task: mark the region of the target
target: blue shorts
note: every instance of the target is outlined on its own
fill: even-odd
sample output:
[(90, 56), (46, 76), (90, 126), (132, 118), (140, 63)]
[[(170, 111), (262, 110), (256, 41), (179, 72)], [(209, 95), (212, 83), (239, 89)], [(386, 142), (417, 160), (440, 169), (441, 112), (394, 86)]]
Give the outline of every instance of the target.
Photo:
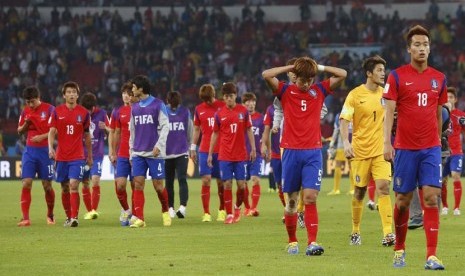
[(22, 156), (22, 161), (21, 178), (35, 178), (37, 173), (38, 178), (44, 180), (52, 180), (54, 173), (54, 161), (48, 157), (48, 147), (34, 147), (26, 146), (25, 150)]
[(71, 179), (76, 179), (80, 181), (82, 181), (84, 172), (85, 160), (76, 160), (74, 161), (57, 161), (56, 163), (55, 176), (55, 181), (61, 183), (69, 181)]
[(400, 193), (408, 193), (414, 190), (417, 186), (421, 187), (425, 185), (441, 188), (442, 178), (441, 147), (432, 147), (432, 148), (420, 150), (407, 150), (397, 149), (394, 162), (394, 167), (393, 190)]
[(212, 156), (212, 163), (213, 167), (212, 168), (208, 166), (207, 161), (208, 157), (208, 153), (200, 152), (198, 153), (199, 171), (199, 175), (202, 176), (206, 175), (210, 175), (215, 178), (220, 178), (220, 169), (218, 159), (218, 153), (213, 153)]
[(90, 176), (98, 175), (96, 176), (101, 176), (102, 172), (102, 169), (103, 157), (98, 158), (94, 159), (93, 160), (93, 164), (89, 171), (84, 171), (83, 179), (89, 179), (92, 177)]
[(262, 175), (261, 171), (262, 161), (263, 161), (262, 157), (257, 156), (257, 157), (254, 162), (248, 161), (247, 164), (247, 176), (246, 180), (250, 180), (251, 176), (260, 176)]
[(310, 149), (306, 150), (298, 149), (284, 149), (282, 157), (282, 188), (283, 192), (288, 193), (296, 192), (300, 191), (301, 187), (304, 189), (309, 189), (320, 190), (322, 177), (322, 154), (321, 149)]
[(245, 161), (219, 161), (219, 164), (221, 176), (221, 180), (225, 181), (233, 179), (233, 177), (237, 180), (245, 180), (247, 175), (247, 162)]
[(131, 164), (129, 160), (129, 158), (119, 157), (117, 159), (116, 168), (114, 176), (116, 178), (120, 178), (122, 177), (127, 179), (129, 176), (129, 178), (132, 182), (133, 177), (131, 171)]
[(149, 169), (149, 174), (152, 179), (165, 179), (165, 164), (164, 159), (160, 159), (150, 158), (138, 156), (134, 156), (132, 159), (132, 173), (133, 177), (142, 176), (146, 177), (147, 171)]
[(272, 166), (274, 178), (276, 182), (281, 183), (282, 177), (282, 166), (281, 159), (271, 159), (270, 164), (271, 168)]
[(461, 154), (459, 155), (453, 155), (449, 156), (446, 160), (446, 162), (444, 165), (442, 176), (445, 177), (451, 175), (451, 172), (456, 172), (461, 173), (462, 171), (462, 167), (463, 155)]

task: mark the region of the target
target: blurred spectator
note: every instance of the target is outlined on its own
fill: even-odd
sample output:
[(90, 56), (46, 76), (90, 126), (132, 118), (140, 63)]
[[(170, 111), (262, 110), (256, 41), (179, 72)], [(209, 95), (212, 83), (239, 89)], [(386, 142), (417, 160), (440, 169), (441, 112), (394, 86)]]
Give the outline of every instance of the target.
[(15, 146), (15, 154), (18, 156), (22, 156), (23, 152), (24, 152), (26, 139), (25, 140), (25, 135), (20, 135), (19, 139), (17, 139)]

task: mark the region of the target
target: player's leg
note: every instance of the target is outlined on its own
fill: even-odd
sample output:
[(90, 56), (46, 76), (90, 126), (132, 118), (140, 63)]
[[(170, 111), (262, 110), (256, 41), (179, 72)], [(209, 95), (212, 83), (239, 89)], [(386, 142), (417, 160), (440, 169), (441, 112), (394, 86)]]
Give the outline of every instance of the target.
[(176, 161), (175, 157), (170, 159), (165, 159), (165, 187), (167, 192), (168, 198), (169, 211), (168, 211), (171, 218), (173, 218), (177, 215), (174, 209), (174, 184), (176, 169)]
[(132, 171), (134, 183), (134, 208), (133, 215), (130, 222), (130, 227), (135, 228), (146, 227), (144, 215), (145, 195), (144, 196), (145, 179), (148, 168), (148, 165), (144, 157), (134, 156), (132, 159)]
[(70, 227), (78, 227), (78, 219), (80, 203), (79, 185), (83, 177), (84, 169), (84, 160), (74, 161), (68, 162), (69, 168), (69, 180), (70, 196), (71, 218), (71, 222)]
[(189, 193), (187, 179), (187, 170), (189, 158), (186, 154), (185, 156), (181, 156), (177, 158), (176, 159), (176, 170), (179, 186), (180, 207), (179, 208), (176, 213), (179, 218), (184, 218), (186, 214), (186, 209), (189, 196)]
[(332, 191), (329, 192), (328, 195), (336, 195), (340, 194), (340, 184), (342, 176), (342, 167), (346, 159), (345, 158), (343, 149), (338, 149), (336, 152), (335, 160), (335, 164), (333, 182), (333, 187)]
[(92, 212), (92, 197), (90, 187), (91, 178), (91, 174), (90, 170), (85, 170), (83, 176), (82, 182), (82, 186), (81, 191), (82, 189), (82, 195), (84, 204), (87, 211), (85, 215), (84, 214), (84, 219), (88, 220), (91, 219), (92, 215), (91, 210)]
[(234, 222), (236, 223), (240, 221), (241, 215), (241, 206), (244, 200), (245, 191), (246, 183), (246, 178), (248, 174), (247, 168), (248, 166), (248, 162), (244, 161), (245, 162), (233, 162), (233, 170), (234, 176), (236, 180), (237, 185), (236, 202), (235, 206), (234, 207)]
[(253, 163), (250, 169), (251, 169), (250, 173), (251, 177), (252, 189), (252, 210), (251, 215), (253, 216), (257, 216), (260, 214), (259, 213), (258, 209), (257, 209), (261, 194), (260, 179), (261, 172), (262, 162), (263, 159), (261, 157), (257, 157), (255, 161)]
[(382, 246), (390, 246), (394, 245), (395, 241), (395, 236), (392, 229), (392, 206), (390, 194), (391, 168), (391, 164), (384, 160), (383, 155), (379, 155), (373, 159), (371, 171), (372, 173), (372, 177), (376, 183), (376, 189), (378, 197), (379, 215), (380, 215), (383, 231)]
[(395, 228), (396, 240), (394, 247), (395, 252), (393, 262), (393, 267), (405, 267), (405, 242), (407, 234), (407, 230), (409, 215), (409, 208), (411, 200), (417, 184), (417, 177), (419, 168), (417, 159), (418, 151), (401, 150), (397, 150), (394, 163), (394, 168), (393, 189), (396, 193), (396, 200), (393, 215)]
[(38, 169), (38, 178), (42, 179), (42, 184), (45, 194), (45, 199), (47, 206), (47, 225), (55, 225), (54, 211), (55, 197), (55, 193), (52, 186), (52, 181), (54, 173), (54, 161), (48, 157), (48, 148), (42, 148), (36, 150), (41, 152), (36, 157), (35, 164)]
[(351, 165), (352, 177), (355, 177), (355, 179), (350, 179), (355, 183), (354, 192), (351, 202), (352, 226), (352, 230), (349, 245), (361, 245), (361, 231), (360, 227), (362, 218), (363, 210), (363, 200), (366, 193), (368, 183), (371, 176), (370, 172), (372, 164), (373, 159), (369, 159), (359, 160), (352, 160)]
[(442, 173), (443, 178), (442, 179), (441, 199), (442, 207), (441, 215), (447, 215), (448, 213), (448, 202), (447, 197), (448, 191), (447, 187), (448, 177), (452, 172), (452, 156), (448, 156), (444, 164), (444, 167)]
[(269, 193), (276, 192), (277, 190), (276, 181), (274, 177), (274, 173), (272, 168), (270, 165), (270, 170), (268, 176), (269, 187), (268, 191)]
[(115, 176), (115, 191), (119, 202), (121, 206), (120, 222), (122, 226), (128, 226), (130, 217), (132, 213), (129, 207), (126, 187), (127, 185), (127, 179), (130, 174), (131, 169), (129, 159), (123, 158), (118, 157), (116, 165)]
[(454, 155), (453, 157), (452, 168), (451, 167), (452, 172), (452, 176), (454, 187), (454, 198), (455, 202), (454, 207), (454, 215), (459, 215), (461, 214), (460, 210), (460, 206), (462, 194), (462, 184), (461, 182), (460, 175), (462, 171), (462, 165), (463, 159), (462, 155)]
[(251, 176), (250, 172), (251, 172), (252, 163), (249, 161), (245, 163), (247, 167), (246, 170), (246, 177), (244, 185), (244, 194), (240, 196), (243, 200), (244, 206), (244, 215), (248, 216), (251, 210), (251, 207), (249, 199), (250, 192), (249, 191), (249, 181), (251, 180)]
[(212, 169), (207, 164), (207, 158), (208, 154), (199, 152), (198, 160), (199, 164), (199, 174), (201, 178), (201, 184), (202, 182), (201, 191), (201, 198), (204, 214), (202, 218), (202, 222), (211, 222), (211, 216), (209, 207), (210, 207), (211, 182), (212, 176)]
[(224, 221), (225, 224), (230, 224), (234, 223), (233, 207), (232, 200), (233, 200), (232, 193), (233, 166), (232, 162), (224, 161), (219, 161), (219, 165), (221, 173), (223, 185), (224, 185), (224, 205), (226, 213), (226, 217)]
[(441, 262), (437, 259), (436, 254), (439, 230), (439, 221), (438, 198), (441, 192), (441, 152), (440, 147), (435, 147), (426, 150), (422, 150), (419, 178), (419, 184), (422, 188), (423, 193), (424, 211), (424, 227), (426, 238), (426, 255), (427, 261), (425, 265), (425, 269), (440, 270), (445, 269)]
[(218, 212), (217, 221), (224, 221), (226, 217), (225, 205), (224, 192), (224, 187), (220, 172), (220, 166), (217, 153), (214, 153), (212, 157), (213, 159), (212, 164), (213, 162), (213, 167), (211, 173), (212, 177), (216, 179), (218, 192), (219, 204)]
[(22, 219), (17, 225), (21, 227), (30, 225), (29, 211), (31, 203), (31, 197), (32, 181), (36, 174), (36, 164), (35, 159), (33, 153), (34, 153), (32, 148), (28, 147), (27, 148), (22, 157), (22, 168), (21, 172), (22, 184), (22, 188), (20, 198), (20, 204), (22, 215)]
[(171, 226), (171, 218), (168, 211), (169, 210), (168, 199), (168, 194), (163, 182), (166, 175), (165, 172), (165, 159), (155, 159), (149, 158), (151, 159), (146, 159), (149, 167), (149, 173), (152, 178), (152, 183), (155, 190), (159, 199), (161, 206), (162, 218), (164, 226)]
[(271, 159), (270, 164), (270, 165), (273, 169), (274, 178), (276, 182), (278, 189), (278, 195), (283, 206), (284, 208), (286, 205), (286, 201), (285, 203), (284, 195), (282, 190), (282, 186), (281, 182), (282, 178), (282, 166), (281, 159)]
[(96, 158), (91, 169), (92, 194), (91, 198), (92, 206), (92, 219), (94, 219), (98, 218), (99, 214), (97, 211), (100, 200), (100, 180), (102, 172), (102, 168), (103, 158)]
[(423, 226), (423, 210), (420, 201), (419, 190), (417, 187), (413, 192), (412, 200), (411, 200), (409, 208), (409, 216), (408, 229), (412, 229), (412, 230)]
[(375, 181), (371, 177), (367, 187), (368, 197), (369, 199), (367, 203), (367, 207), (372, 211), (376, 209), (375, 197), (376, 187)]

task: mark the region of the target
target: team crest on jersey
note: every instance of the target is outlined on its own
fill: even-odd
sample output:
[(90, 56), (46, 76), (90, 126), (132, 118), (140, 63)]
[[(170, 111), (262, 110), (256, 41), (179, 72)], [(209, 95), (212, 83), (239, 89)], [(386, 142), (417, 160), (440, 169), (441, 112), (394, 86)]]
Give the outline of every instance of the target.
[(77, 122), (80, 123), (82, 122), (82, 118), (79, 114), (77, 117)]
[(244, 115), (241, 113), (240, 112), (238, 116), (239, 120), (243, 120), (244, 119)]
[(314, 98), (318, 97), (317, 96), (317, 94), (315, 90), (313, 89), (312, 88), (309, 92), (310, 95)]
[(356, 175), (355, 179), (357, 183), (360, 183), (360, 176), (358, 175)]
[(432, 89), (436, 90), (439, 86), (438, 83), (438, 81), (436, 79), (432, 79), (431, 81), (431, 85)]
[(384, 107), (385, 105), (385, 100), (386, 99), (382, 98), (380, 100), (381, 105)]
[(401, 187), (402, 183), (401, 178), (400, 177), (396, 177), (395, 180), (395, 184), (399, 189)]

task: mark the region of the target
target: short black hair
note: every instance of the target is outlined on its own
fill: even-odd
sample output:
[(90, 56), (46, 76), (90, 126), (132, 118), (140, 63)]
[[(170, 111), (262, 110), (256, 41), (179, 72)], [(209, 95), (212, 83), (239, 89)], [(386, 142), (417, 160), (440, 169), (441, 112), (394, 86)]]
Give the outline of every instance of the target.
[(143, 94), (150, 94), (150, 82), (146, 75), (136, 75), (130, 82), (138, 88), (142, 88)]
[(23, 97), (25, 100), (29, 100), (39, 98), (40, 96), (40, 92), (38, 88), (34, 86), (27, 86), (23, 91)]
[(92, 93), (91, 92), (87, 92), (81, 97), (80, 104), (85, 108), (88, 110), (92, 110), (97, 104), (97, 100), (96, 96)]
[(382, 65), (386, 66), (386, 61), (378, 55), (375, 55), (364, 60), (362, 66), (362, 67), (366, 76), (368, 71), (369, 72), (373, 73), (373, 71), (375, 68), (377, 64), (384, 64)]
[(172, 91), (168, 93), (167, 96), (166, 100), (169, 105), (173, 108), (177, 108), (180, 105), (182, 101), (181, 93), (177, 91)]
[(236, 94), (237, 96), (237, 92), (235, 84), (231, 82), (228, 82), (224, 83), (221, 89), (223, 95), (228, 94)]

